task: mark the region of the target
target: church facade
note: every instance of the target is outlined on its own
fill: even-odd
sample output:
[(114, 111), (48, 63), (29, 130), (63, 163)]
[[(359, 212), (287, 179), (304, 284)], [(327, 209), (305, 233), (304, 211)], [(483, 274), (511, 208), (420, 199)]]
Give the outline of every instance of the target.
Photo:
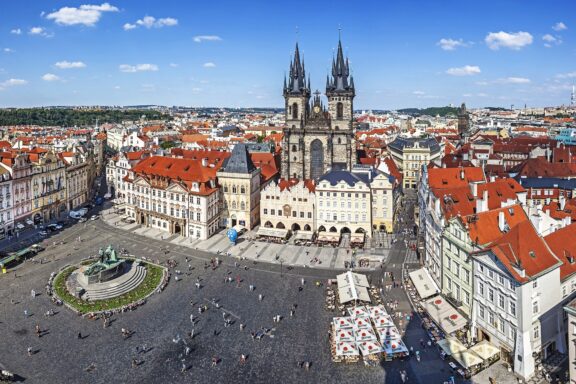
[(356, 154), (353, 127), (353, 100), (355, 96), (354, 80), (350, 73), (348, 59), (344, 57), (341, 43), (339, 40), (337, 55), (333, 60), (331, 77), (327, 77), (325, 95), (328, 100), (328, 107), (324, 105), (318, 90), (312, 96), (310, 88), (310, 78), (306, 76), (304, 63), (300, 58), (298, 45), (296, 45), (294, 57), (291, 63), (288, 79), (284, 78), (285, 118), (286, 126), (283, 130), (282, 155), (282, 178), (287, 179), (293, 178), (318, 180), (322, 175), (331, 170), (350, 170), (356, 162)]

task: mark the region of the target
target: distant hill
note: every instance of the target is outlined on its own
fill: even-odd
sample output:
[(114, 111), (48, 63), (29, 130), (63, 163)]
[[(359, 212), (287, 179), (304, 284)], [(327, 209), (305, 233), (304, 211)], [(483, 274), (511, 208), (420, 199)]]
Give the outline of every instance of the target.
[(166, 119), (170, 119), (169, 115), (153, 110), (141, 110), (137, 109), (127, 110), (112, 109), (94, 110), (81, 110), (69, 108), (11, 108), (9, 109), (0, 109), (0, 126), (13, 125), (65, 126), (63, 127), (82, 126), (94, 126), (97, 119), (99, 124), (108, 123), (118, 123), (124, 120), (138, 120), (144, 115), (147, 120)]
[(450, 107), (431, 107), (422, 109), (416, 108), (410, 108), (400, 109), (396, 111), (400, 113), (409, 115), (414, 116), (428, 115), (433, 116), (439, 115), (443, 117), (451, 115), (456, 117), (458, 113), (458, 108)]

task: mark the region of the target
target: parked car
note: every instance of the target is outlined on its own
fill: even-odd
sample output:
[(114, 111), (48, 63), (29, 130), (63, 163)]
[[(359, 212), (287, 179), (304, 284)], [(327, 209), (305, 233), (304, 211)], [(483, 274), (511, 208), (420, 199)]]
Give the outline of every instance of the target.
[(63, 225), (60, 224), (56, 224), (55, 228), (57, 229), (55, 230), (59, 230), (63, 229)]
[(17, 223), (16, 226), (17, 229), (20, 230), (24, 229), (26, 227), (21, 223)]
[(97, 220), (98, 218), (99, 220), (99, 216), (98, 215), (94, 215), (92, 216), (91, 216), (90, 220), (93, 221)]
[(28, 225), (32, 226), (33, 224), (34, 226), (34, 222), (30, 219), (26, 219), (25, 223)]
[(46, 237), (44, 236), (48, 236), (48, 232), (44, 230), (43, 230), (39, 232), (40, 235)]
[(81, 217), (78, 221), (79, 223), (83, 223), (87, 221), (88, 220), (84, 217)]
[(49, 224), (46, 228), (49, 232), (53, 232), (57, 230), (58, 230), (58, 228), (56, 224)]

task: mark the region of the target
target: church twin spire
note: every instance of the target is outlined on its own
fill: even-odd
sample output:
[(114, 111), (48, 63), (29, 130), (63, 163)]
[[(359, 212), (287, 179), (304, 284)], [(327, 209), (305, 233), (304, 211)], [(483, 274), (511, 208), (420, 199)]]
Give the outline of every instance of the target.
[(310, 93), (310, 78), (306, 79), (304, 61), (300, 59), (300, 56), (298, 44), (297, 42), (296, 44), (295, 52), (293, 60), (290, 64), (290, 69), (288, 81), (284, 78), (284, 93), (289, 94), (298, 95), (296, 94), (309, 95)]

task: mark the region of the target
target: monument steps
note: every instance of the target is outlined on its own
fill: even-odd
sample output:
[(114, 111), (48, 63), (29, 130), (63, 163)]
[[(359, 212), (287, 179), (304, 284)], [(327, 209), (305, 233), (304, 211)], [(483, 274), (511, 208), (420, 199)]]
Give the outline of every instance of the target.
[(105, 283), (99, 283), (100, 287), (93, 289), (87, 290), (84, 296), (85, 299), (93, 301), (98, 300), (108, 299), (122, 295), (131, 291), (143, 282), (147, 272), (145, 267), (141, 266), (132, 266), (131, 270), (123, 276), (114, 281), (113, 285)]

